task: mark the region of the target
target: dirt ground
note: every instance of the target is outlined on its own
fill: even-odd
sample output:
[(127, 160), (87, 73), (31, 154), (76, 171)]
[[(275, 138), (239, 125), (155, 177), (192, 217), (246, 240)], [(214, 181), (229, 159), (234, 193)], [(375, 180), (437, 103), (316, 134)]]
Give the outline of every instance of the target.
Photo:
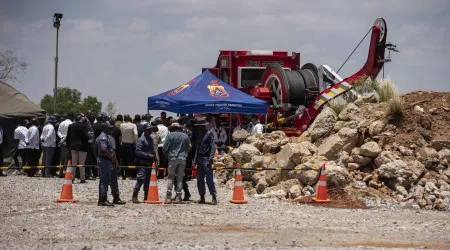
[[(318, 249), (371, 249), (408, 248), (450, 249), (450, 215), (444, 212), (415, 210), (385, 207), (362, 209), (340, 209), (267, 199), (254, 199), (248, 196), (248, 205), (235, 205), (228, 202), (232, 196), (232, 191), (222, 186), (218, 186), (218, 196), (219, 202), (218, 206), (200, 205), (192, 202), (185, 204), (161, 205), (133, 204), (129, 202), (123, 206), (111, 208), (97, 207), (98, 181), (90, 181), (86, 184), (79, 184), (77, 180), (73, 186), (75, 198), (80, 202), (75, 204), (59, 204), (54, 201), (59, 197), (63, 180), (58, 178), (47, 179), (18, 176), (0, 177), (0, 214), (2, 218), (0, 244), (0, 249), (134, 249), (138, 248), (155, 249), (228, 249), (236, 248), (255, 249), (280, 249), (295, 248)], [(130, 201), (134, 180), (120, 180), (119, 183), (123, 199)], [(337, 204), (340, 198), (346, 198), (341, 192), (330, 191), (330, 196)], [(160, 199), (166, 191), (165, 180), (158, 182)], [(198, 198), (195, 181), (189, 181), (194, 200)], [(139, 198), (143, 198), (142, 191)]]
[[(392, 143), (396, 142), (400, 145), (408, 147), (412, 144), (416, 144), (421, 141), (429, 142), (433, 140), (444, 141), (450, 141), (450, 134), (448, 133), (450, 130), (450, 92), (432, 92), (416, 91), (403, 95), (403, 97), (405, 104), (404, 116), (397, 125), (398, 131), (397, 135), (389, 141)], [(419, 115), (413, 110), (416, 105), (424, 109), (424, 115)]]

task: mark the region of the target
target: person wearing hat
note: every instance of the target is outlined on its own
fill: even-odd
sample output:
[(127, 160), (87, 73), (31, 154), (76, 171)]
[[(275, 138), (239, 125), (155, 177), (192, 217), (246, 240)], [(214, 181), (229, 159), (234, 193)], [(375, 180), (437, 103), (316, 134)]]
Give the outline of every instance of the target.
[(102, 133), (97, 137), (96, 142), (97, 163), (98, 163), (100, 173), (99, 190), (99, 197), (98, 206), (115, 206), (109, 202), (107, 198), (108, 191), (108, 187), (111, 182), (111, 173), (112, 169), (118, 167), (117, 160), (113, 148), (111, 141), (107, 136), (112, 133), (112, 126), (108, 123), (103, 123), (102, 129)]
[(137, 165), (147, 167), (145, 168), (139, 168), (137, 174), (137, 180), (133, 191), (132, 202), (135, 203), (139, 203), (138, 194), (143, 184), (144, 186), (144, 200), (146, 200), (148, 193), (150, 178), (150, 170), (149, 168), (156, 159), (156, 149), (157, 151), (156, 143), (151, 135), (154, 130), (157, 129), (156, 126), (152, 126), (148, 123), (144, 128), (143, 134), (138, 140), (136, 146), (136, 151)]
[(43, 164), (45, 165), (45, 169), (43, 171), (43, 176), (47, 177), (51, 177), (51, 171), (50, 167), (52, 162), (55, 151), (56, 145), (56, 134), (55, 127), (54, 127), (57, 122), (55, 116), (49, 116), (48, 120), (48, 124), (43, 127), (42, 133), (40, 137), (41, 141), (41, 144), (43, 148)]
[(213, 132), (211, 130), (207, 130), (208, 123), (205, 118), (199, 118), (196, 122), (197, 134), (194, 139), (195, 155), (194, 162), (198, 165), (197, 182), (198, 191), (200, 195), (200, 200), (197, 202), (200, 204), (205, 204), (205, 177), (209, 191), (212, 196), (212, 200), (211, 204), (216, 206), (217, 202), (216, 195), (217, 195), (214, 181), (213, 170), (212, 165), (215, 152), (215, 144)]
[(187, 134), (182, 132), (183, 127), (178, 123), (174, 121), (168, 128), (171, 133), (167, 136), (163, 146), (163, 154), (167, 156), (168, 162), (168, 181), (166, 197), (165, 203), (169, 205), (172, 201), (172, 191), (175, 181), (176, 193), (175, 202), (181, 203), (182, 199), (183, 180), (185, 172), (186, 160), (188, 156), (190, 148), (190, 140)]

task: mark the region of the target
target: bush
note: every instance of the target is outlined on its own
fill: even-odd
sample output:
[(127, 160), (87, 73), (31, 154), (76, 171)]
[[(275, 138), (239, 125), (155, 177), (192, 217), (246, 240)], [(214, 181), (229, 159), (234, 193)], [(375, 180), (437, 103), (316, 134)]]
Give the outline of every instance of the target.
[(331, 109), (338, 115), (342, 112), (342, 110), (346, 107), (347, 103), (342, 101), (330, 101), (328, 104)]
[(379, 86), (379, 84), (376, 79), (373, 79), (367, 76), (363, 76), (358, 78), (358, 80), (359, 84), (355, 86), (352, 90), (344, 94), (343, 97), (346, 101), (348, 103), (355, 102), (358, 98), (358, 96), (361, 96), (367, 93), (378, 92)]
[(389, 78), (384, 80), (383, 81), (379, 86), (378, 93), (380, 98), (380, 102), (386, 102), (395, 97), (395, 95), (399, 95), (399, 94), (396, 88)]

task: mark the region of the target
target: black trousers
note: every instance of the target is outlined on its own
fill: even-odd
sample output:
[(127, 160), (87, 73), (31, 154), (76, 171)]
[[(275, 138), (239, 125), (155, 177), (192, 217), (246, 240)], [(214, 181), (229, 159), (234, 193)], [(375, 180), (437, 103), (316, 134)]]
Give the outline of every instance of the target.
[[(97, 161), (94, 154), (94, 144), (89, 144), (86, 159), (85, 164), (88, 165), (94, 166), (97, 165)], [(97, 177), (99, 176), (98, 169), (94, 167), (87, 167), (85, 170), (85, 176), (92, 176)]]
[[(122, 161), (123, 166), (131, 166), (135, 165), (135, 160), (136, 156), (135, 155), (135, 146), (136, 145), (132, 144), (123, 143), (121, 147), (121, 151)], [(135, 178), (137, 173), (136, 169), (130, 169), (125, 168), (121, 169), (121, 175), (123, 179), (127, 176), (129, 176)]]
[[(168, 164), (168, 160), (166, 156), (164, 154), (162, 150), (162, 147), (158, 147), (159, 164), (159, 168), (164, 168), (165, 170), (166, 171), (162, 170), (157, 171), (159, 179), (160, 178), (164, 178), (167, 174)], [(164, 176), (164, 172), (166, 173)]]
[[(41, 153), (41, 150), (39, 149), (28, 149), (28, 156), (27, 165), (32, 166), (38, 166)], [(35, 175), (37, 171), (37, 169), (30, 169), (28, 172), (28, 176), (31, 177)]]

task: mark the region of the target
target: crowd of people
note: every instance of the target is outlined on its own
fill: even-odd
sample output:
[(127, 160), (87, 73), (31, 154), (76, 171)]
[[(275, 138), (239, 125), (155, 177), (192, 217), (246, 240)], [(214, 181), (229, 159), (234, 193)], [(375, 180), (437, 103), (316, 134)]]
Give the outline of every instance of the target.
[[(168, 117), (164, 111), (155, 120), (150, 114), (136, 115), (133, 120), (130, 115), (117, 115), (114, 120), (103, 112), (96, 116), (90, 111), (85, 115), (81, 114), (74, 116), (69, 114), (61, 117), (49, 116), (46, 125), (41, 117), (23, 121), (13, 132), (17, 145), (14, 157), (15, 164), (19, 166), (18, 156), (22, 159), (22, 166), (38, 166), (41, 158), (42, 165), (47, 166), (39, 173), (44, 177), (63, 177), (68, 170), (72, 174), (73, 182), (77, 176), (81, 183), (99, 178), (99, 206), (112, 206), (126, 203), (120, 199), (118, 177), (136, 179), (132, 199), (132, 203), (139, 203), (138, 194), (143, 185), (144, 200), (147, 200), (150, 177), (150, 167), (154, 164), (160, 169), (157, 173), (159, 178), (168, 177), (168, 182), (165, 203), (187, 201), (191, 198), (188, 183), (193, 165), (198, 165), (197, 186), (200, 197), (198, 203), (205, 204), (206, 185), (212, 198), (210, 204), (217, 205), (217, 195), (213, 178), (213, 159), (216, 152), (224, 154), (230, 145), (239, 145), (240, 142), (233, 142), (229, 139), (232, 126), (233, 132), (243, 129), (252, 134), (263, 134), (263, 126), (256, 115), (249, 117), (240, 117), (229, 124), (229, 119), (213, 115), (195, 117), (191, 115), (180, 115), (176, 118)], [(33, 168), (24, 171), (31, 177), (37, 175), (38, 169)], [(0, 145), (8, 140), (0, 128)], [(107, 195), (109, 186), (114, 199), (112, 203), (108, 202)], [(66, 165), (70, 160), (73, 167), (61, 168), (57, 171), (56, 165)], [(119, 166), (144, 166), (133, 169)], [(171, 195), (175, 188), (175, 198)], [(81, 164), (87, 167), (76, 167)]]

